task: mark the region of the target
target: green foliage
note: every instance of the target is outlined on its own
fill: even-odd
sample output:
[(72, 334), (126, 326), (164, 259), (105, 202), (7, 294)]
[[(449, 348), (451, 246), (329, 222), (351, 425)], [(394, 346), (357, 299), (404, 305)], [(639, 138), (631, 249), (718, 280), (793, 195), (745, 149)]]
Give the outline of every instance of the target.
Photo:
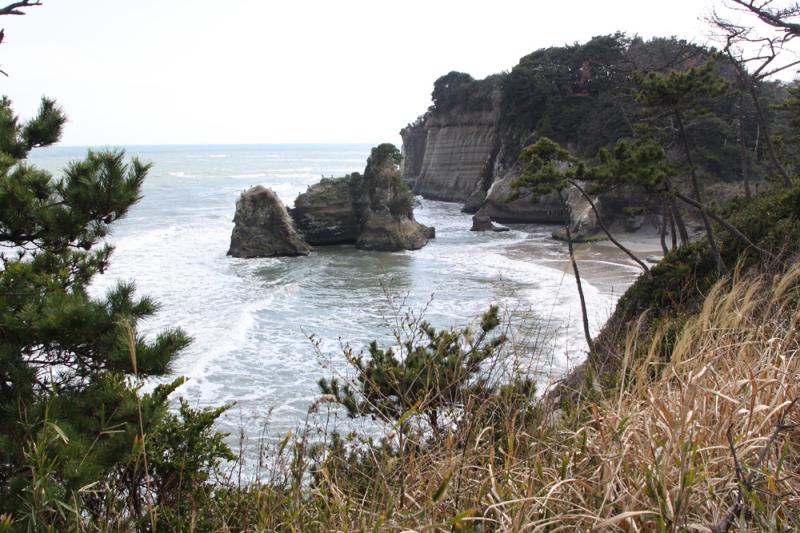
[(393, 143), (383, 143), (373, 148), (372, 147), (370, 155), (367, 160), (367, 165), (365, 171), (365, 176), (369, 177), (370, 174), (375, 172), (384, 165), (387, 160), (391, 160), (394, 165), (399, 165), (401, 161), (401, 152)]
[(570, 163), (576, 162), (576, 158), (554, 141), (546, 137), (542, 137), (534, 143), (528, 146), (522, 151), (520, 159), (523, 163), (523, 172), (511, 185), (517, 189), (524, 188), (531, 191), (536, 195), (541, 195), (567, 188), (569, 179), (576, 171), (566, 166)]
[[(660, 329), (669, 332), (678, 330), (688, 317), (698, 312), (708, 291), (719, 279), (720, 275), (709, 252), (707, 241), (696, 241), (672, 251), (660, 262), (651, 269), (649, 276), (641, 276), (620, 299), (613, 314), (596, 343), (599, 349), (589, 357), (597, 371), (613, 375), (620, 362), (613, 357), (621, 347), (619, 333), (634, 325), (643, 328), (653, 335)], [(738, 265), (738, 270), (743, 271), (752, 268), (768, 268), (781, 265), (787, 261), (794, 261), (800, 253), (800, 185), (758, 194), (749, 199), (741, 198), (733, 202), (724, 213), (725, 219), (752, 240), (774, 255), (771, 259), (759, 255), (726, 232), (718, 231), (720, 252), (727, 265)], [(671, 349), (667, 342), (662, 348), (662, 358), (669, 361)]]
[(653, 71), (645, 73), (635, 72), (634, 76), (638, 89), (636, 96), (637, 100), (648, 107), (672, 112), (690, 110), (697, 110), (701, 98), (719, 96), (725, 93), (728, 88), (727, 82), (715, 73), (716, 62), (708, 60), (703, 66), (690, 68), (684, 71), (674, 70), (664, 74)]
[(787, 96), (780, 104), (773, 106), (777, 112), (778, 123), (772, 126), (773, 130), (773, 142), (780, 153), (783, 164), (792, 169), (795, 174), (800, 169), (800, 86), (796, 83), (787, 89)]
[(611, 149), (604, 148), (599, 151), (595, 161), (586, 163), (577, 170), (575, 177), (591, 181), (594, 191), (604, 190), (621, 185), (631, 185), (638, 186), (651, 193), (664, 189), (666, 180), (675, 175), (675, 169), (669, 165), (663, 148), (652, 136), (648, 128), (638, 127), (636, 136), (632, 138), (623, 138), (618, 140)]
[(431, 95), (432, 103), (429, 112), (438, 114), (456, 112), (454, 111), (464, 112), (483, 111), (491, 109), (492, 103), (492, 95), (499, 77), (491, 76), (483, 80), (476, 80), (466, 73), (452, 71), (434, 81), (434, 88)]
[[(113, 248), (102, 242), (113, 222), (123, 217), (140, 197), (141, 186), (150, 166), (134, 158), (126, 163), (123, 151), (89, 152), (85, 160), (69, 163), (61, 180), (23, 161), (33, 147), (50, 145), (59, 139), (65, 117), (52, 100), (44, 99), (37, 116), (23, 124), (13, 113), (9, 99), (0, 100), (0, 245), (6, 249), (0, 256), (0, 512), (33, 530), (74, 529), (83, 519), (116, 513), (135, 521), (143, 514), (145, 503), (156, 498), (177, 500), (181, 493), (205, 480), (208, 470), (231, 454), (210, 426), (223, 410), (195, 411), (182, 404), (180, 419), (168, 414), (168, 395), (184, 382), (180, 379), (140, 396), (137, 381), (144, 376), (165, 374), (174, 355), (190, 342), (180, 329), (164, 331), (150, 341), (136, 334), (136, 324), (158, 311), (152, 299), (135, 297), (133, 283), (120, 283), (101, 298), (90, 298), (87, 288), (95, 275), (105, 271)], [(148, 472), (146, 454), (152, 463)]]
[(486, 384), (479, 376), (482, 364), (496, 354), (505, 339), (503, 334), (489, 339), (489, 334), (499, 325), (498, 308), (494, 305), (482, 318), (477, 338), (470, 329), (437, 331), (426, 322), (409, 324), (415, 333), (399, 347), (399, 354), (391, 348), (382, 350), (374, 340), (368, 347), (368, 358), (363, 354), (354, 355), (348, 352), (348, 359), (356, 374), (352, 383), (341, 384), (337, 378), (319, 380), (320, 390), (346, 408), (350, 417), (366, 416), (394, 422), (401, 430), (412, 417), (424, 416), (435, 431), (441, 426), (440, 414), (464, 405), (467, 396), (485, 388)]
[(632, 41), (620, 32), (612, 35), (595, 37), (586, 43), (540, 49), (526, 56), (501, 80), (502, 100), (502, 122), (509, 130), (522, 134), (532, 132), (555, 139), (559, 143), (575, 145), (580, 154), (593, 153), (600, 147), (630, 132), (627, 119), (635, 117), (634, 100), (625, 94), (629, 92), (631, 67), (625, 54)]

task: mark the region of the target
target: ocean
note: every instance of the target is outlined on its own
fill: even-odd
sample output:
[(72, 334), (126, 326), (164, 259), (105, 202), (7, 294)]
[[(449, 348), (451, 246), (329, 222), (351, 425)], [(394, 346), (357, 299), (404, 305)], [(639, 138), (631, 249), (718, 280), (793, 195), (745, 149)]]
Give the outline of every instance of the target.
[[(462, 327), (473, 323), (492, 304), (500, 304), (503, 314), (512, 320), (523, 355), (543, 380), (559, 375), (583, 358), (585, 347), (576, 292), (571, 272), (563, 267), (567, 247), (549, 238), (553, 226), (519, 225), (504, 233), (471, 233), (471, 216), (460, 212), (460, 205), (420, 199), (414, 214), (420, 222), (436, 227), (436, 238), (421, 250), (396, 253), (368, 252), (345, 246), (317, 248), (309, 257), (250, 259), (226, 257), (237, 196), (257, 183), (269, 187), (290, 207), (297, 195), (323, 176), (338, 176), (364, 168), (370, 145), (224, 145), (216, 146), (128, 146), (127, 154), (154, 163), (143, 189), (143, 198), (114, 228), (109, 240), (115, 247), (110, 268), (91, 285), (92, 294), (99, 296), (119, 280), (134, 280), (140, 295), (149, 295), (162, 305), (158, 314), (141, 325), (140, 332), (152, 337), (165, 328), (181, 327), (194, 341), (172, 364), (173, 375), (190, 378), (177, 392), (196, 408), (236, 403), (219, 421), (219, 429), (231, 433), (231, 444), (277, 439), (304, 422), (310, 406), (319, 395), (317, 380), (346, 371), (343, 346), (359, 350), (373, 339), (390, 346), (397, 319), (406, 311), (421, 315), (435, 327)], [(87, 148), (53, 147), (33, 150), (29, 162), (59, 175), (66, 162), (84, 157)], [(588, 284), (584, 285), (592, 328), (597, 331), (610, 314), (616, 295)], [(611, 264), (628, 284), (638, 271), (626, 264)]]

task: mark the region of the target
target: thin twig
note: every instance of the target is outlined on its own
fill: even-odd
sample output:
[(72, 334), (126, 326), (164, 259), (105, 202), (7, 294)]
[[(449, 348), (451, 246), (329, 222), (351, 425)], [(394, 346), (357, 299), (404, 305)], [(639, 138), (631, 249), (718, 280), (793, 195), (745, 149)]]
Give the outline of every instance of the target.
[[(730, 506), (722, 519), (713, 526), (712, 533), (727, 533), (734, 521), (741, 511), (744, 498), (742, 486), (746, 488), (748, 492), (752, 490), (752, 485), (755, 475), (755, 471), (745, 478), (737, 458), (730, 428), (729, 427), (727, 434), (730, 449), (733, 457), (736, 474), (739, 483), (735, 503)], [(782, 413), (779, 421), (768, 439), (766, 444), (759, 454), (754, 470), (757, 471), (761, 468), (768, 454), (770, 449), (781, 432), (793, 426), (784, 423), (786, 417), (799, 399), (795, 398)]]

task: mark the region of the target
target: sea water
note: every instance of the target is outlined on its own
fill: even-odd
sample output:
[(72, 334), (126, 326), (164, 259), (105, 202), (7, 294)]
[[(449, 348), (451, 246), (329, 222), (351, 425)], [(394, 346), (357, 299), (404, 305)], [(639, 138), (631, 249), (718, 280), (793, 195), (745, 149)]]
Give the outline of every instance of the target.
[[(154, 164), (142, 189), (142, 198), (114, 228), (109, 240), (115, 247), (110, 268), (93, 282), (92, 293), (98, 297), (121, 280), (134, 280), (140, 295), (148, 295), (160, 303), (159, 313), (141, 324), (140, 332), (151, 337), (167, 328), (182, 328), (194, 339), (190, 347), (179, 354), (171, 367), (173, 375), (189, 378), (177, 392), (197, 408), (236, 403), (219, 421), (219, 429), (247, 439), (278, 438), (304, 421), (310, 406), (319, 396), (318, 379), (345, 371), (344, 347), (350, 346), (357, 354), (371, 339), (390, 346), (398, 318), (409, 310), (437, 327), (462, 327), (472, 323), (494, 303), (523, 331), (533, 332), (522, 346), (523, 356), (547, 378), (555, 377), (582, 359), (585, 349), (574, 279), (564, 268), (565, 246), (549, 238), (553, 227), (532, 225), (514, 226), (506, 233), (470, 232), (471, 216), (460, 212), (460, 205), (420, 199), (414, 214), (421, 223), (436, 227), (436, 238), (421, 250), (392, 253), (362, 251), (350, 246), (318, 247), (308, 257), (240, 259), (227, 256), (235, 203), (241, 192), (257, 184), (271, 188), (290, 207), (297, 195), (322, 177), (363, 171), (370, 145), (280, 145), (234, 146), (129, 146), (126, 153)], [(87, 148), (55, 147), (35, 150), (29, 161), (58, 175), (68, 161), (85, 157)], [(608, 317), (615, 296), (584, 284), (592, 329), (596, 331)], [(631, 267), (618, 265), (626, 273)]]

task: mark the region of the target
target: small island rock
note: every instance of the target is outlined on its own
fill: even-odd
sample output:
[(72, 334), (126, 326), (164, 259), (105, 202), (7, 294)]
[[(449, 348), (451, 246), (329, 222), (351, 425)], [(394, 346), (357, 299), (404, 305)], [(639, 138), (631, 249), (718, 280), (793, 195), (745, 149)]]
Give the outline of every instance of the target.
[(471, 231), (483, 231), (502, 232), (509, 231), (509, 227), (499, 226), (494, 224), (491, 219), (485, 208), (481, 208), (472, 218), (473, 223), (472, 224)]
[(236, 204), (234, 220), (235, 225), (232, 234), (228, 255), (242, 258), (309, 255), (311, 248), (299, 235), (285, 207), (274, 192), (262, 186), (256, 186), (242, 193)]

